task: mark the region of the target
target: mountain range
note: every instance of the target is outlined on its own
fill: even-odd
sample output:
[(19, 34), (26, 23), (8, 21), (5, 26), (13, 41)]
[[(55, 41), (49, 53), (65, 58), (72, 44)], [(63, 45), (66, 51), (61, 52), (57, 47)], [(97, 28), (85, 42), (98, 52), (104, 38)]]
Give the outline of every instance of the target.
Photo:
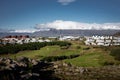
[(112, 35), (116, 33), (120, 32), (120, 30), (81, 30), (75, 29), (77, 30), (73, 29), (61, 30), (51, 29), (47, 31), (37, 31), (33, 33), (23, 33), (11, 32), (13, 33), (9, 32), (0, 32), (0, 37), (2, 37), (10, 35), (27, 35), (37, 37), (51, 37), (66, 36), (90, 36), (97, 35), (101, 36)]

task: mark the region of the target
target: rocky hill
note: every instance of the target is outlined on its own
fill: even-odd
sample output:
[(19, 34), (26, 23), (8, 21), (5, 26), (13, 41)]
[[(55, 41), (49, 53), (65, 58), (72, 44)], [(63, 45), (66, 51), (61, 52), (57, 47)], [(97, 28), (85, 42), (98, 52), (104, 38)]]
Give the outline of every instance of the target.
[(50, 62), (42, 61), (31, 59), (25, 57), (21, 57), (21, 58), (15, 60), (7, 58), (0, 58), (0, 80), (120, 80), (120, 66), (113, 66), (97, 67), (77, 67), (71, 64), (68, 64), (61, 61), (54, 62)]

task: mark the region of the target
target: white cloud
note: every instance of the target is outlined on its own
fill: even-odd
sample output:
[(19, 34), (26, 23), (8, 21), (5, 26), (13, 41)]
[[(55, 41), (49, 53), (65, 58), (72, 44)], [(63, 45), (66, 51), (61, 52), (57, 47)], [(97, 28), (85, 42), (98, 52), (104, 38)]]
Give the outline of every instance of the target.
[(57, 2), (61, 3), (63, 5), (67, 5), (71, 3), (77, 1), (75, 0), (58, 0)]
[(55, 21), (43, 24), (37, 24), (35, 28), (40, 29), (51, 29), (49, 28), (58, 29), (75, 29), (88, 30), (96, 29), (97, 30), (101, 30), (114, 29), (120, 30), (120, 23), (105, 23), (101, 24), (93, 23), (84, 23), (72, 21), (67, 21), (59, 20), (55, 20)]
[(67, 21), (59, 20), (55, 20), (55, 21), (42, 24), (37, 24), (35, 25), (35, 29), (24, 29), (12, 30), (8, 30), (0, 29), (1, 30), (0, 33), (1, 31), (4, 32), (9, 32), (14, 33), (12, 32), (19, 33), (33, 33), (37, 31), (49, 31), (51, 29), (56, 29), (58, 30), (63, 29), (61, 30), (66, 29), (73, 29), (88, 30), (94, 30), (92, 29), (97, 30), (109, 30), (107, 29), (116, 30), (120, 30), (120, 23), (105, 23), (101, 24), (95, 23), (84, 23), (73, 21)]
[(15, 33), (13, 32), (18, 33), (33, 33), (39, 30), (13, 30), (15, 31), (10, 31), (11, 33)]

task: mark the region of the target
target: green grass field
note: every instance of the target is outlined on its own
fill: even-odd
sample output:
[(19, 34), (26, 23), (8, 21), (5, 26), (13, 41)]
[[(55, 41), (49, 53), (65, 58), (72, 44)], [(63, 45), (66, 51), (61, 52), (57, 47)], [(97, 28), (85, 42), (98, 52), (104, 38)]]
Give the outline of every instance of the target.
[[(18, 52), (17, 54), (11, 54), (5, 55), (1, 55), (1, 57), (6, 57), (13, 58), (13, 59), (21, 57), (21, 56), (26, 57), (37, 59), (39, 59), (39, 60), (45, 57), (52, 56), (61, 56), (63, 55), (68, 56), (74, 54), (78, 54), (82, 55), (76, 58), (70, 59), (61, 60), (63, 61), (71, 64), (76, 66), (91, 67), (98, 67), (108, 64), (106, 65), (116, 64), (120, 63), (119, 61), (114, 60), (114, 58), (108, 54), (110, 53), (106, 51), (101, 50), (103, 49), (90, 47), (90, 49), (86, 50), (83, 49), (89, 47), (84, 45), (81, 42), (77, 41), (73, 42), (72, 40), (71, 44), (72, 42), (72, 46), (70, 48), (66, 49), (62, 49), (58, 46), (48, 46), (44, 47), (39, 50), (25, 51)], [(81, 48), (76, 48), (79, 46)]]
[[(105, 55), (101, 53), (93, 52), (95, 53), (89, 53), (79, 57), (72, 59), (68, 59), (64, 60), (65, 62), (70, 63), (77, 66), (88, 67), (99, 67), (113, 64), (117, 64), (119, 62), (115, 60), (114, 59), (113, 57), (109, 55)], [(109, 64), (104, 64), (107, 63)]]
[(54, 51), (55, 52), (58, 51), (60, 49), (59, 46), (47, 46), (43, 48), (42, 48), (39, 50), (25, 51), (18, 52), (17, 54), (14, 54), (2, 55), (2, 57), (6, 57), (15, 58), (23, 57), (36, 58), (37, 59), (41, 57), (44, 57), (52, 55)]

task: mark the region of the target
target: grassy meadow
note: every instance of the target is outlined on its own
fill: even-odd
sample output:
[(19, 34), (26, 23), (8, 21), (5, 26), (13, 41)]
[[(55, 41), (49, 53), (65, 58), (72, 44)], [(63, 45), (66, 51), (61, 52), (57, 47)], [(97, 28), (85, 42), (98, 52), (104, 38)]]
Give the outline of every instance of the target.
[(0, 55), (2, 57), (8, 57), (14, 59), (21, 57), (27, 57), (40, 60), (46, 57), (53, 56), (68, 56), (74, 54), (79, 54), (80, 56), (75, 58), (69, 59), (59, 60), (61, 61), (72, 64), (72, 65), (86, 67), (99, 67), (109, 65), (116, 65), (120, 63), (120, 61), (115, 60), (114, 57), (109, 54), (111, 52), (107, 51), (106, 51), (100, 48), (95, 48), (91, 46), (85, 46), (82, 42), (78, 41), (71, 41), (72, 45), (67, 49), (63, 49), (59, 46), (55, 45), (56, 46), (47, 46), (42, 48), (38, 50), (37, 50), (21, 51), (16, 54), (8, 54)]

